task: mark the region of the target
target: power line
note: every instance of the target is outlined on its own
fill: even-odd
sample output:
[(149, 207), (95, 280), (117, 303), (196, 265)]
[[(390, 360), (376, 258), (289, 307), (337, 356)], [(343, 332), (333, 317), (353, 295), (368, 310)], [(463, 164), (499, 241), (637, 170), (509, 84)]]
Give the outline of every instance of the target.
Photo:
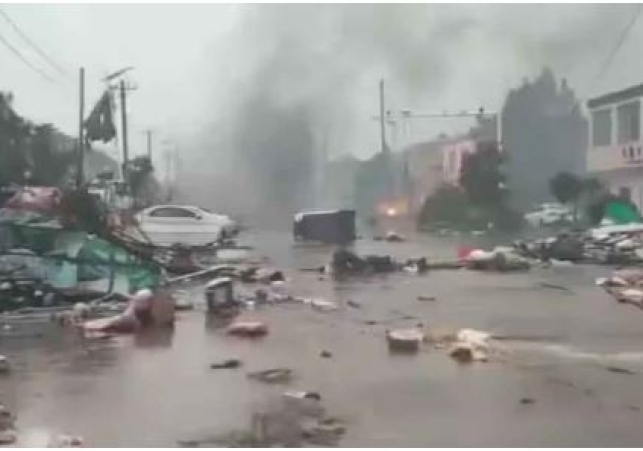
[(52, 83), (56, 81), (43, 71), (35, 66), (30, 62), (14, 47), (0, 34), (0, 41), (17, 57), (26, 65), (33, 70)]
[(62, 68), (51, 58), (24, 33), (20, 28), (9, 16), (1, 7), (0, 9), (0, 13), (16, 32), (27, 43), (47, 62), (60, 73), (64, 75), (68, 75), (68, 73)]
[(642, 5), (637, 5), (637, 9), (631, 20), (623, 31), (617, 42), (615, 46), (609, 54), (597, 75), (595, 79), (599, 79), (605, 72), (611, 63), (613, 59), (617, 53), (624, 42), (633, 26), (636, 22), (639, 17), (643, 7)]

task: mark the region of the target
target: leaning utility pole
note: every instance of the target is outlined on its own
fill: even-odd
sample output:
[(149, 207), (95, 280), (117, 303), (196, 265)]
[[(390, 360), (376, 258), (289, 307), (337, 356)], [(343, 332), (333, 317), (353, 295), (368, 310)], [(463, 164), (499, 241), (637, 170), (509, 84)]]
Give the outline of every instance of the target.
[(122, 78), (120, 81), (121, 115), (122, 123), (122, 135), (123, 157), (123, 178), (127, 186), (129, 183), (127, 172), (128, 156), (128, 148), (127, 125), (127, 118), (126, 95), (126, 87), (125, 82)]
[(81, 67), (79, 71), (79, 128), (78, 137), (77, 160), (76, 183), (77, 189), (83, 185), (84, 173), (84, 96), (84, 89), (85, 79), (84, 68)]
[(381, 79), (379, 85), (379, 92), (380, 114), (380, 121), (381, 143), (381, 152), (385, 154), (388, 150), (386, 143), (385, 126), (385, 110), (384, 87), (384, 79)]

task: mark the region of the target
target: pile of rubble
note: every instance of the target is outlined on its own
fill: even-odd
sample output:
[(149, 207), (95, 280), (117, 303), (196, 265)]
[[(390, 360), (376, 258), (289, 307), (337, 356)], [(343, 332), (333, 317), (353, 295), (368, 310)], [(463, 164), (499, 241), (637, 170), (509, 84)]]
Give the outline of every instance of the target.
[(622, 226), (608, 226), (590, 230), (585, 232), (579, 231), (564, 232), (556, 236), (530, 241), (516, 241), (510, 246), (497, 247), (490, 251), (478, 249), (463, 249), (459, 256), (464, 266), (470, 269), (504, 271), (525, 270), (537, 264), (548, 264), (555, 265), (561, 262), (615, 265), (631, 265), (643, 263), (643, 224), (633, 224)]
[(616, 300), (622, 303), (626, 303), (637, 307), (643, 309), (643, 269), (637, 268), (623, 269), (614, 271), (611, 277), (597, 279), (596, 284), (601, 287)]
[(465, 329), (442, 331), (437, 329), (426, 331), (420, 326), (414, 328), (404, 329), (387, 330), (385, 335), (390, 353), (416, 353), (420, 351), (423, 345), (429, 345), (436, 349), (445, 349), (452, 358), (460, 363), (485, 362), (489, 360), (491, 356), (501, 353), (501, 349), (491, 333), (470, 329)]

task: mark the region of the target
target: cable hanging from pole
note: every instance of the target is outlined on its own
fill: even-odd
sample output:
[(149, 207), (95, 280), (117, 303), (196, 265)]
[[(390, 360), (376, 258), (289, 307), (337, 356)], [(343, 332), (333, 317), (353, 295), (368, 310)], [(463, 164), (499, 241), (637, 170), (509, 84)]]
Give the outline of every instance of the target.
[(605, 72), (620, 49), (620, 48), (629, 34), (632, 28), (637, 21), (643, 8), (643, 5), (637, 5), (637, 8), (631, 20), (623, 31), (618, 40), (616, 44), (610, 53), (607, 57), (600, 69), (595, 78), (597, 80), (602, 77)]
[(24, 57), (24, 55), (12, 45), (0, 34), (0, 41), (18, 58), (26, 65), (31, 69), (52, 83), (56, 81), (45, 72), (35, 66)]
[(69, 74), (58, 64), (50, 57), (32, 40), (31, 40), (9, 16), (0, 6), (0, 13), (4, 18), (12, 27), (19, 36), (32, 48), (52, 67), (62, 75), (69, 76)]

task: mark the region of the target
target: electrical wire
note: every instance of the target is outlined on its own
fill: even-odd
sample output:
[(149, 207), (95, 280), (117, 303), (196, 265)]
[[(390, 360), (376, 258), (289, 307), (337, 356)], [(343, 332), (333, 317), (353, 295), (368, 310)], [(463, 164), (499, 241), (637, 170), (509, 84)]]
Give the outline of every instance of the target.
[(68, 76), (67, 72), (41, 49), (33, 40), (31, 40), (9, 16), (1, 7), (0, 9), (0, 13), (4, 18), (12, 27), (21, 38), (28, 44), (52, 67), (61, 74)]
[(26, 65), (31, 69), (52, 83), (55, 83), (55, 80), (46, 73), (40, 69), (35, 66), (24, 57), (21, 52), (14, 47), (0, 34), (0, 41), (18, 58)]
[(596, 80), (602, 77), (605, 72), (606, 71), (627, 37), (629, 34), (632, 28), (638, 19), (643, 9), (643, 5), (637, 5), (637, 8), (631, 20), (623, 31), (614, 47), (607, 57), (596, 76)]

